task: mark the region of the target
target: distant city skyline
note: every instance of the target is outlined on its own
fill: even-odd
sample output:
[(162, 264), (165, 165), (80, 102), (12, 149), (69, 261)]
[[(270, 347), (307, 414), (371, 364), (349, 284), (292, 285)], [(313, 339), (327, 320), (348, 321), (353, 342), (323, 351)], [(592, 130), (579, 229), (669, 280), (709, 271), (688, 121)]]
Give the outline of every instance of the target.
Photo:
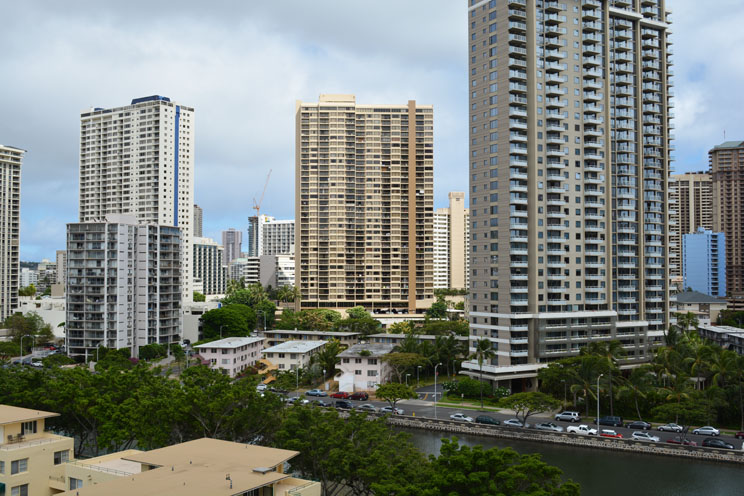
[[(130, 12), (144, 10), (149, 4), (136, 0), (124, 6), (82, 0), (73, 6), (35, 1), (10, 3), (3, 12), (17, 21), (0, 32), (6, 70), (0, 102), (0, 142), (28, 150), (23, 163), (20, 260), (52, 259), (65, 244), (65, 224), (77, 218), (79, 113), (90, 106), (111, 108), (138, 96), (162, 94), (195, 107), (195, 200), (205, 211), (204, 236), (219, 239), (221, 231), (232, 226), (246, 233), (253, 197), (259, 197), (268, 169), (274, 169), (261, 211), (280, 219), (293, 218), (294, 152), (294, 101), (313, 101), (322, 93), (355, 93), (361, 101), (373, 103), (412, 99), (433, 104), (440, 122), (435, 135), (435, 206), (446, 206), (448, 191), (467, 189), (468, 131), (463, 124), (467, 91), (465, 2), (447, 0), (377, 1), (373, 6), (320, 0), (312, 3), (294, 2), (291, 8), (273, 3), (217, 4), (207, 9), (194, 2), (179, 3), (173, 14), (179, 21), (165, 26), (158, 17), (132, 16)], [(744, 42), (744, 5), (730, 1), (723, 8), (701, 9), (695, 0), (671, 0), (674, 22), (676, 173), (707, 169), (707, 150), (726, 140), (744, 139), (744, 124), (731, 109), (743, 106), (744, 96), (736, 90), (744, 80), (736, 48)], [(411, 23), (426, 8), (427, 23)], [(383, 21), (387, 27), (384, 40), (378, 34)], [(96, 79), (80, 78), (80, 74), (96, 74)], [(220, 56), (214, 56), (213, 47), (219, 47)]]

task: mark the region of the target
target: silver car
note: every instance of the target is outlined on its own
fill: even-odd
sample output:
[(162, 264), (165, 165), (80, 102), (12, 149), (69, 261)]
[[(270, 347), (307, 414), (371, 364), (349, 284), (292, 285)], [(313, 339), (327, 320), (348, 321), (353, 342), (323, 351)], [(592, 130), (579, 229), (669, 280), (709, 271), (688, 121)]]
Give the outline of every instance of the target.
[(515, 418), (512, 419), (504, 420), (503, 425), (515, 427), (525, 427), (525, 425), (519, 420)]
[(659, 442), (660, 438), (658, 436), (654, 436), (644, 431), (637, 431), (632, 433), (632, 439), (642, 441)]
[(559, 432), (563, 432), (564, 428), (555, 424), (551, 422), (545, 422), (543, 423), (539, 423), (535, 425), (535, 429), (539, 430), (548, 431)]
[(377, 408), (373, 405), (369, 403), (364, 403), (366, 404), (362, 404), (355, 407), (356, 410), (365, 411), (374, 413), (377, 412)]
[(381, 407), (379, 411), (380, 413), (394, 413), (398, 415), (403, 415), (404, 411), (403, 410), (399, 408), (395, 408), (395, 411), (393, 412), (393, 408), (389, 406), (384, 406), (386, 407)]
[(693, 434), (700, 435), (720, 436), (720, 431), (717, 429), (711, 426), (704, 426), (693, 430)]
[(683, 427), (675, 423), (667, 423), (669, 424), (660, 425), (658, 428), (659, 431), (666, 431), (680, 433), (684, 430)]

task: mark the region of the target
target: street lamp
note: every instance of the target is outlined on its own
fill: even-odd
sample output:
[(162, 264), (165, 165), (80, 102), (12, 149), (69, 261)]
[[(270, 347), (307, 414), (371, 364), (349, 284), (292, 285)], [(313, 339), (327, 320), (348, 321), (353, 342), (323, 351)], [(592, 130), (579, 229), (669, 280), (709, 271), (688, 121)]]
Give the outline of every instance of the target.
[(299, 366), (298, 366), (295, 368), (296, 372), (296, 388), (298, 392), (299, 390)]
[(33, 339), (35, 338), (31, 335), (23, 335), (20, 340), (20, 353), (19, 357), (21, 360), (22, 362), (23, 356), (23, 338), (28, 337), (29, 337)]
[(599, 425), (600, 417), (600, 405), (599, 390), (599, 386), (600, 380), (603, 376), (605, 374), (600, 374), (597, 379), (597, 435), (599, 435), (600, 431), (600, 423)]
[(222, 339), (223, 335), (223, 325), (220, 325), (220, 339)]
[(437, 388), (437, 368), (442, 365), (441, 362), (436, 365), (434, 370), (435, 374), (434, 381), (434, 409), (435, 419), (437, 419)]
[(412, 374), (408, 373), (407, 373), (405, 379), (405, 383), (407, 387), (408, 385), (408, 377)]
[(563, 406), (564, 410), (566, 408), (567, 398), (567, 384), (565, 380), (561, 380), (561, 381), (564, 385), (564, 399)]
[(421, 366), (417, 366), (417, 388), (421, 387), (420, 386), (420, 369), (423, 367)]
[(323, 383), (325, 383), (325, 381), (326, 369), (323, 369)]

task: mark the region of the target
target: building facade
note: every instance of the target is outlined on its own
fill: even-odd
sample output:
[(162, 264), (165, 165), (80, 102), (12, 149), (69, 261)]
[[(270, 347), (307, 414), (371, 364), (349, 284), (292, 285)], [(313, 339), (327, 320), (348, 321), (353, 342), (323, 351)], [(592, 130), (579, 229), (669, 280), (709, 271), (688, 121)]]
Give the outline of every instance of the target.
[(683, 276), (685, 289), (692, 289), (714, 297), (726, 297), (726, 252), (725, 235), (721, 233), (715, 233), (701, 227), (694, 233), (683, 235)]
[(222, 244), (225, 255), (225, 262), (229, 263), (241, 256), (242, 240), (242, 232), (233, 228), (229, 228), (228, 230), (222, 232)]
[(194, 110), (160, 95), (133, 99), (129, 105), (107, 109), (95, 108), (82, 112), (80, 118), (80, 163), (79, 222), (101, 222), (108, 214), (132, 214), (141, 222), (154, 225), (179, 227), (183, 247), (181, 269), (183, 274), (181, 291), (183, 300), (190, 301), (192, 297), (192, 252), (194, 177)]
[(295, 220), (280, 220), (264, 215), (260, 215), (259, 223), (258, 256), (271, 255), (294, 255), (295, 245)]
[(265, 255), (260, 257), (259, 275), (261, 284), (265, 287), (280, 288), (286, 286), (295, 286), (295, 257), (291, 255)]
[(711, 175), (706, 172), (696, 172), (675, 175), (671, 175), (669, 180), (670, 210), (670, 238), (669, 242), (670, 260), (670, 270), (672, 277), (682, 276), (682, 235), (696, 232), (699, 227), (709, 230), (713, 230), (713, 200)]
[(676, 294), (673, 303), (673, 312), (671, 320), (672, 325), (677, 323), (677, 314), (682, 314), (693, 313), (698, 320), (699, 325), (715, 325), (718, 321), (719, 314), (723, 311), (727, 309), (728, 305), (726, 299), (721, 299), (693, 290), (685, 290)]
[(433, 108), (409, 100), (408, 104), (369, 105), (357, 104), (354, 95), (321, 95), (317, 103), (296, 102), (296, 179), (295, 220), (297, 224), (296, 247), (296, 280), (301, 292), (302, 308), (340, 308), (357, 306), (395, 308), (414, 312), (433, 297)]
[(361, 343), (352, 346), (337, 355), (342, 360), (336, 367), (341, 371), (338, 377), (339, 391), (374, 391), (376, 387), (390, 381), (391, 368), (382, 358), (393, 350), (394, 345), (386, 343)]
[(434, 251), (433, 258), (434, 288), (468, 289), (469, 285), (469, 213), (466, 207), (465, 193), (461, 192), (451, 192), (448, 194), (449, 202), (448, 207), (435, 210), (433, 220), (433, 229)]
[(245, 369), (254, 365), (260, 359), (264, 341), (264, 337), (230, 337), (195, 346), (202, 358), (210, 363), (210, 367), (217, 370), (226, 375), (233, 378), (242, 373)]
[(67, 258), (65, 250), (56, 250), (56, 272), (57, 276), (56, 283), (64, 285), (66, 281)]
[(328, 341), (286, 341), (277, 345), (267, 348), (262, 351), (263, 357), (277, 367), (279, 371), (302, 369), (306, 369), (311, 363), (312, 357), (323, 349)]
[(726, 273), (727, 295), (734, 306), (741, 307), (744, 296), (744, 220), (741, 215), (741, 210), (744, 203), (744, 141), (729, 141), (716, 146), (709, 152), (710, 169), (713, 183), (713, 231), (723, 233), (725, 237), (726, 249)]
[(193, 239), (193, 250), (194, 278), (200, 281), (204, 295), (220, 295), (225, 294), (226, 285), (227, 267), (224, 261), (224, 248), (211, 239), (199, 237)]
[(227, 275), (229, 280), (239, 281), (243, 279), (245, 284), (252, 284), (260, 282), (260, 277), (261, 257), (242, 257), (234, 260), (228, 264)]
[(193, 235), (195, 237), (203, 237), (203, 209), (196, 204), (194, 204), (194, 208)]
[[(33, 284), (36, 287), (38, 283), (38, 277), (39, 275), (37, 270), (29, 267), (23, 267), (20, 271), (20, 287), (23, 288), (27, 287)], [(16, 307), (18, 306), (16, 302)]]
[(24, 150), (10, 146), (0, 145), (0, 320), (4, 320), (7, 316), (11, 315), (18, 305), (18, 296), (20, 272), (19, 264), (21, 172)]
[(139, 223), (134, 216), (108, 214), (104, 222), (71, 223), (67, 225), (67, 243), (68, 265), (66, 292), (66, 345), (69, 356), (87, 358), (94, 357), (99, 346), (115, 349), (129, 348), (133, 357), (137, 357), (139, 347), (152, 343), (167, 344), (179, 341), (181, 332), (182, 285), (181, 252), (182, 248), (179, 229), (175, 227)]
[[(549, 361), (573, 355), (594, 339), (618, 339), (627, 353), (627, 362), (647, 360), (649, 348), (659, 343), (668, 324), (667, 179), (670, 168), (670, 50), (668, 14), (664, 0), (644, 0), (642, 7), (628, 0), (551, 2), (468, 0), (468, 22), (470, 171), (471, 270), (470, 313), (472, 339), (489, 338), (497, 355), (485, 373), (490, 380), (525, 378), (513, 388), (531, 388), (537, 368)], [(464, 362), (474, 376), (477, 364)]]

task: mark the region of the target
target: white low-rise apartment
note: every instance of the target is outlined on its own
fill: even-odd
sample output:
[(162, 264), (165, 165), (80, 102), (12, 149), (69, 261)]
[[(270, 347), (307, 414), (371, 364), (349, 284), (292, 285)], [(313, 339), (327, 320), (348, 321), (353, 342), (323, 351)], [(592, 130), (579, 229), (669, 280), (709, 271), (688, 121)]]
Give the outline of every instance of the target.
[(388, 381), (391, 373), (391, 367), (381, 359), (393, 350), (394, 345), (387, 343), (359, 343), (338, 354), (341, 361), (338, 366), (341, 371), (338, 381), (340, 391), (372, 391), (379, 385)]
[(278, 370), (294, 370), (298, 368), (305, 368), (310, 365), (312, 357), (323, 349), (328, 341), (287, 341), (280, 344), (264, 349), (262, 353), (265, 359), (277, 366)]
[(264, 339), (263, 337), (231, 337), (195, 346), (202, 358), (210, 362), (211, 368), (220, 370), (224, 374), (234, 378), (248, 367), (254, 365), (261, 357)]
[(359, 342), (360, 333), (356, 332), (313, 331), (296, 329), (292, 330), (275, 329), (273, 330), (265, 330), (262, 334), (266, 337), (268, 346), (274, 346), (287, 341), (329, 341), (333, 339), (338, 340), (344, 349)]

